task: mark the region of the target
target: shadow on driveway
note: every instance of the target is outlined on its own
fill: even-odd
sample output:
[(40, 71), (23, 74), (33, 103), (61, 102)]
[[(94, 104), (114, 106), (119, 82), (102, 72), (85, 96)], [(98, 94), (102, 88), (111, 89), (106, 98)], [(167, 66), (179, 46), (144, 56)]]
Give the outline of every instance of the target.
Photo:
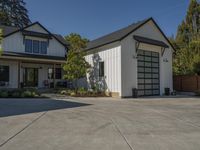
[(61, 100), (43, 99), (0, 99), (0, 117), (5, 117), (19, 115), (27, 114), (32, 113), (42, 112), (54, 110), (65, 109), (70, 108), (81, 107), (91, 105), (91, 104), (82, 103), (66, 101)]

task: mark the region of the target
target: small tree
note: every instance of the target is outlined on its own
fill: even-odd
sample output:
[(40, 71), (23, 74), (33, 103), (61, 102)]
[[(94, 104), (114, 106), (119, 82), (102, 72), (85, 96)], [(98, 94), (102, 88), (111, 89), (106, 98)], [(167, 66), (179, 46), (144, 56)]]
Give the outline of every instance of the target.
[(63, 68), (65, 72), (64, 78), (71, 81), (75, 82), (75, 86), (76, 92), (78, 87), (77, 83), (78, 79), (86, 77), (86, 72), (87, 74), (89, 67), (90, 69), (90, 65), (86, 61), (84, 57), (84, 53), (82, 52), (77, 52), (70, 50), (68, 53), (68, 55), (66, 63)]
[(75, 86), (76, 92), (78, 87), (77, 83), (78, 79), (86, 77), (86, 75), (90, 67), (89, 63), (85, 60), (85, 54), (83, 50), (84, 49), (86, 48), (88, 40), (87, 39), (82, 37), (79, 34), (73, 33), (69, 35), (65, 37), (65, 38), (69, 45), (68, 49), (67, 60), (63, 67), (63, 69), (65, 72), (64, 78), (68, 80), (73, 81), (75, 84)]

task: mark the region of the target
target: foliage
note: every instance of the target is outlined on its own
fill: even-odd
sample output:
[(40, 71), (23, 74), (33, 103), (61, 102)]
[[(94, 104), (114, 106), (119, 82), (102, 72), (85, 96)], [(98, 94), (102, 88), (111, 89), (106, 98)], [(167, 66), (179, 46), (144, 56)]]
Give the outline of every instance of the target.
[(65, 37), (65, 39), (69, 44), (69, 50), (78, 51), (82, 50), (82, 49), (86, 48), (87, 44), (89, 41), (88, 39), (84, 38), (80, 35), (75, 33), (73, 33), (69, 34), (69, 35)]
[(32, 89), (22, 89), (8, 90), (4, 90), (6, 89), (0, 91), (0, 98), (31, 98), (40, 97), (40, 95), (36, 90)]
[(185, 20), (179, 25), (176, 38), (171, 40), (174, 45), (176, 49), (176, 51), (174, 57), (173, 68), (174, 74), (182, 75), (191, 74), (197, 74), (198, 72), (198, 68), (196, 68), (200, 62), (200, 3), (196, 0), (190, 0), (190, 4), (187, 13)]
[(76, 34), (71, 34), (65, 38), (69, 44), (69, 48), (67, 56), (67, 60), (63, 67), (63, 69), (65, 72), (64, 78), (71, 81), (75, 81), (76, 84), (75, 87), (77, 90), (77, 80), (81, 78), (86, 77), (86, 72), (87, 74), (88, 70), (90, 67), (89, 63), (85, 60), (85, 54), (83, 50), (86, 46), (88, 40), (85, 40), (87, 39), (81, 37), (80, 35)]
[(28, 15), (28, 11), (25, 7), (26, 3), (25, 4), (24, 0), (0, 0), (0, 18), (1, 22), (0, 23), (4, 25), (15, 26), (21, 28), (27, 25), (31, 22)]
[(63, 67), (63, 68), (65, 72), (64, 78), (71, 81), (76, 81), (76, 80), (81, 78), (86, 77), (86, 72), (87, 74), (89, 67), (90, 69), (90, 66), (87, 61), (86, 61), (84, 57), (84, 53), (82, 52), (77, 52), (70, 50), (68, 53), (67, 61), (66, 62)]

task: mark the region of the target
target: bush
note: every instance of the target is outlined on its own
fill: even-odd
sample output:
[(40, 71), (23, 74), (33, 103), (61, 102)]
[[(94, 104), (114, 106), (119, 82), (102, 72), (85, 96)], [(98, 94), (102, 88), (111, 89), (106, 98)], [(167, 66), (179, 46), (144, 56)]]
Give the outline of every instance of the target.
[(28, 91), (24, 91), (23, 93), (23, 97), (29, 97), (27, 98), (33, 97), (32, 92), (27, 90)]
[(0, 91), (0, 97), (3, 98), (8, 98), (9, 96), (8, 91)]
[(21, 96), (21, 92), (17, 91), (15, 91), (11, 93), (11, 97), (16, 98), (22, 97)]

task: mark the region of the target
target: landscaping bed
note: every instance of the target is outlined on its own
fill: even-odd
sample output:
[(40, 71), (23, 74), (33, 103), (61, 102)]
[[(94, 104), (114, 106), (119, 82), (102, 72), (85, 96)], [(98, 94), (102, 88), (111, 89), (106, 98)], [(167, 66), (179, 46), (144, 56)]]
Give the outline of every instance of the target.
[(41, 94), (39, 92), (38, 93), (36, 89), (16, 89), (10, 90), (6, 89), (2, 89), (1, 91), (0, 89), (0, 98), (41, 98)]
[(64, 89), (59, 89), (55, 92), (58, 94), (69, 96), (76, 97), (110, 97), (106, 95), (104, 91), (91, 90), (83, 89), (85, 88), (80, 88), (76, 90)]

